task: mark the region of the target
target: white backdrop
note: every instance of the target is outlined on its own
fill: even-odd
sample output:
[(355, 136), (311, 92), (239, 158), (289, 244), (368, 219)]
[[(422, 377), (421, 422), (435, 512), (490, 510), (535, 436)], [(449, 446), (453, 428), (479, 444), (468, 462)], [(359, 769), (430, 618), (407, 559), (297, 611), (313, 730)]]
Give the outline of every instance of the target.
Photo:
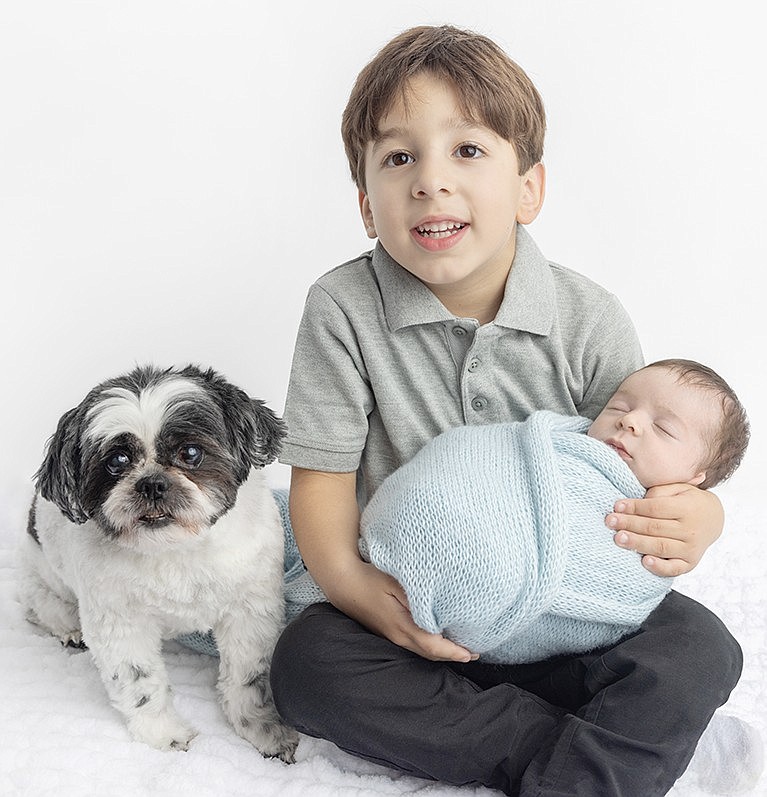
[[(20, 530), (32, 475), (60, 415), (98, 382), (141, 363), (211, 365), (282, 412), (295, 334), (308, 285), (322, 272), (368, 248), (338, 133), (341, 113), (357, 71), (392, 35), (414, 24), (453, 23), (489, 34), (525, 67), (540, 89), (549, 113), (547, 203), (530, 230), (547, 256), (588, 275), (618, 294), (636, 322), (647, 359), (686, 355), (718, 369), (737, 389), (752, 419), (752, 446), (741, 469), (721, 492), (729, 521), (722, 539), (680, 586), (722, 616), (745, 649), (745, 672), (726, 709), (752, 722), (766, 739), (767, 646), (762, 548), (767, 370), (763, 274), (767, 259), (765, 92), (767, 57), (759, 4), (750, 0), (496, 0), (275, 2), (244, 0), (0, 0), (0, 396), (0, 669), (6, 687), (0, 713), (0, 790), (9, 794), (101, 795), (271, 795), (478, 795), (486, 790), (426, 784), (352, 759), (328, 743), (304, 738), (294, 767), (275, 768), (232, 735), (214, 701), (215, 661), (175, 647), (166, 652), (180, 710), (202, 731), (191, 753), (174, 757), (129, 742), (122, 723), (109, 707), (88, 658), (63, 655), (55, 641), (34, 635), (14, 599), (13, 540)], [(694, 780), (673, 788), (677, 797), (701, 797)], [(275, 465), (267, 472), (274, 485), (287, 484), (287, 468)]]
[[(530, 230), (547, 256), (587, 274), (619, 295), (637, 324), (647, 359), (681, 355), (708, 362), (732, 383), (751, 413), (754, 440), (746, 462), (733, 481), (758, 489), (765, 464), (765, 357), (764, 304), (758, 282), (767, 260), (764, 80), (767, 70), (757, 3), (645, 0), (455, 2), (252, 2), (228, 0), (28, 1), (3, 4), (0, 13), (0, 261), (4, 278), (0, 324), (3, 388), (0, 394), (0, 494), (5, 512), (27, 485), (59, 416), (97, 382), (147, 360), (162, 365), (196, 362), (212, 366), (282, 411), (294, 338), (307, 287), (320, 273), (371, 246), (362, 229), (339, 135), (340, 115), (357, 71), (390, 36), (413, 24), (450, 22), (494, 37), (530, 73), (545, 99), (550, 124), (547, 142), (548, 194), (544, 210)], [(276, 465), (268, 472), (273, 483), (286, 484), (287, 469)]]

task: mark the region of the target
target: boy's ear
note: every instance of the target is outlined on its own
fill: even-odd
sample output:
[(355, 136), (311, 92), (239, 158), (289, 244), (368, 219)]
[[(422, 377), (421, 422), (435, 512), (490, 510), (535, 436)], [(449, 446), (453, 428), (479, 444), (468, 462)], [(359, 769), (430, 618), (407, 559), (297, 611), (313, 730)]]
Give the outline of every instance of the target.
[(368, 198), (365, 192), (359, 189), (358, 198), (360, 210), (364, 226), (367, 234), (369, 238), (376, 238), (377, 234), (372, 212)]
[(545, 195), (545, 166), (539, 162), (530, 169), (523, 175), (520, 202), (516, 219), (520, 224), (528, 224), (535, 220), (541, 209)]

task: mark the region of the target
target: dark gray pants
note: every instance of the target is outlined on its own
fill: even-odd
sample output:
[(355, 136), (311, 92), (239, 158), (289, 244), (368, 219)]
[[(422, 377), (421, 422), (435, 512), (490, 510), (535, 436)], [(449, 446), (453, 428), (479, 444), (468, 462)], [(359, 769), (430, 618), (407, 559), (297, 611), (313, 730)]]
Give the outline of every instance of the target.
[(311, 606), (286, 628), (276, 648), (272, 668), (272, 686), (277, 707), (286, 720), (307, 735), (328, 739), (351, 754), (419, 776), (456, 784), (477, 783), (523, 797), (649, 797), (666, 794), (689, 763), (698, 740), (717, 707), (724, 703), (740, 676), (742, 650), (718, 618), (699, 603), (672, 591), (635, 634), (608, 650), (523, 665), (449, 664), (427, 661), (375, 635), (326, 603)]

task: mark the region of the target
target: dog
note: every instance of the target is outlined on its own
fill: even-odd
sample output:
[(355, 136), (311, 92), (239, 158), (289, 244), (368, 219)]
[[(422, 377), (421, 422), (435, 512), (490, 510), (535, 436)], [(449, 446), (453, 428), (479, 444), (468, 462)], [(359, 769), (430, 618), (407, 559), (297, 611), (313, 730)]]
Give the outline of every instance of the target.
[(292, 763), (299, 734), (283, 724), (273, 704), (269, 682), (270, 657), (284, 622), (283, 573), (283, 534), (278, 509), (260, 470), (276, 458), (285, 431), (282, 421), (263, 402), (250, 398), (216, 372), (192, 365), (177, 370), (144, 366), (94, 387), (79, 405), (62, 415), (36, 476), (36, 488), (21, 549), (19, 597), (29, 619), (71, 647), (89, 648), (113, 705), (125, 716), (132, 737), (161, 750), (186, 750), (197, 732), (176, 714), (161, 652), (162, 640), (196, 630), (212, 629), (220, 655), (218, 687), (224, 712), (237, 733), (266, 756)]

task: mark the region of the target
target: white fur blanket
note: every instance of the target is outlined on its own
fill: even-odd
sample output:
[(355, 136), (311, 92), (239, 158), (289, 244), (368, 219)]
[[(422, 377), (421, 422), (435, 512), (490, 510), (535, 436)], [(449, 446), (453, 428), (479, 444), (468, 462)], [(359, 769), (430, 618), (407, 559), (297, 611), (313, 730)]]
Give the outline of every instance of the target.
[[(302, 737), (294, 766), (263, 759), (229, 728), (216, 702), (215, 687), (217, 660), (170, 642), (165, 655), (179, 710), (200, 731), (188, 752), (160, 752), (131, 740), (121, 717), (111, 708), (89, 654), (65, 651), (53, 638), (43, 636), (24, 620), (14, 596), (15, 577), (12, 552), (18, 535), (24, 527), (27, 495), (22, 491), (7, 489), (0, 497), (0, 685), (0, 794), (15, 797), (216, 797), (366, 797), (370, 795), (437, 797), (489, 797), (496, 793), (479, 787), (458, 788), (417, 780), (353, 758), (325, 742)], [(764, 516), (761, 496), (739, 493), (735, 484), (719, 491), (727, 512), (727, 529), (696, 570), (676, 582), (674, 587), (704, 602), (725, 620), (745, 649), (745, 671), (725, 710), (749, 720), (767, 736), (767, 654), (764, 537)], [(701, 797), (694, 778), (688, 773), (676, 784), (671, 797)], [(766, 778), (752, 794), (767, 795)]]

